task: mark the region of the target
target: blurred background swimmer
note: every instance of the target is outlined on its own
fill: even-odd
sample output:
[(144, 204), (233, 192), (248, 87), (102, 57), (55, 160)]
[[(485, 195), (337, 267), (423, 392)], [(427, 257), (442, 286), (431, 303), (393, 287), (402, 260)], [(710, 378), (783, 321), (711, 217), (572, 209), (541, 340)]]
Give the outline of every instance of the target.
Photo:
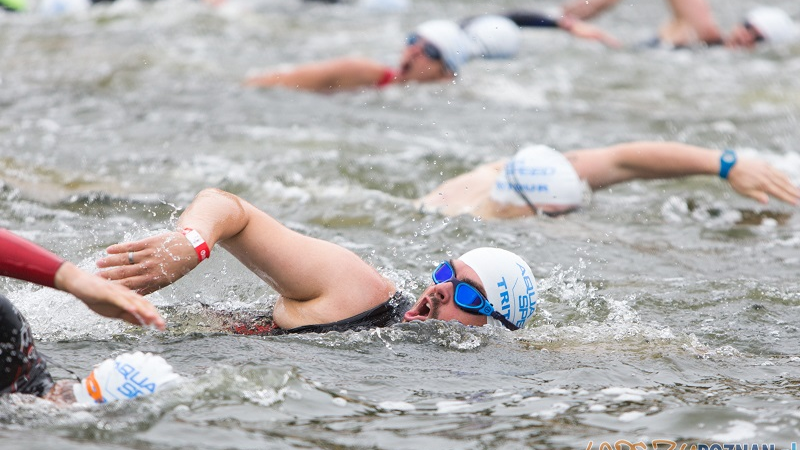
[(405, 84), (412, 82), (423, 83), (453, 81), (465, 64), (474, 58), (501, 59), (513, 58), (519, 53), (521, 38), (520, 26), (552, 27), (557, 23), (563, 23), (558, 26), (579, 37), (599, 40), (610, 45), (616, 45), (614, 38), (595, 27), (577, 20), (566, 22), (544, 21), (542, 16), (531, 13), (520, 13), (508, 17), (501, 15), (481, 15), (468, 18), (460, 22), (445, 20), (434, 20), (422, 23), (408, 36), (407, 43), (397, 67), (390, 67), (380, 62), (364, 58), (348, 57), (301, 65), (286, 71), (270, 72), (246, 78), (245, 84), (249, 86), (262, 87), (278, 86), (288, 88), (321, 92), (332, 92), (372, 87), (378, 88), (397, 83)]
[[(789, 44), (797, 41), (800, 37), (800, 27), (785, 10), (771, 6), (757, 6), (746, 12), (739, 23), (733, 26), (726, 37), (717, 24), (707, 0), (667, 0), (673, 15), (660, 28), (658, 34), (648, 45), (681, 48), (702, 45), (712, 46), (723, 45), (730, 48), (754, 48), (758, 43), (781, 44)], [(582, 0), (574, 0), (563, 5), (563, 14), (585, 20), (596, 16), (601, 12), (618, 3), (618, 0), (595, 0), (590, 2)]]
[(289, 71), (268, 73), (248, 78), (245, 83), (250, 86), (266, 87), (275, 86), (322, 92), (330, 92), (367, 87), (383, 87), (390, 84), (415, 82), (422, 83), (448, 81), (453, 80), (466, 62), (477, 56), (489, 58), (509, 58), (515, 56), (519, 49), (520, 38), (519, 29), (511, 20), (498, 16), (483, 16), (481, 20), (472, 20), (465, 29), (452, 20), (434, 20), (422, 23), (409, 36), (398, 66), (394, 68), (373, 60), (362, 58), (342, 58), (302, 65)]
[(519, 27), (554, 28), (559, 28), (564, 30), (576, 37), (589, 40), (594, 40), (612, 48), (619, 48), (623, 45), (617, 38), (604, 30), (587, 22), (579, 19), (574, 15), (563, 13), (550, 14), (536, 11), (517, 10), (502, 14), (516, 23)]
[(566, 213), (587, 205), (592, 191), (635, 179), (650, 179), (682, 177), (692, 175), (716, 175), (726, 180), (736, 192), (766, 204), (770, 195), (795, 206), (800, 200), (800, 191), (783, 172), (763, 161), (750, 158), (740, 158), (731, 150), (719, 151), (673, 142), (633, 142), (601, 148), (574, 150), (562, 153), (542, 145), (522, 148), (511, 158), (480, 166), (469, 172), (446, 181), (422, 198), (416, 201), (421, 210), (452, 216), (467, 214), (489, 219), (513, 218), (539, 214), (554, 215)]
[[(37, 351), (28, 322), (6, 297), (0, 295), (0, 353), (4, 355), (0, 373), (0, 394), (20, 393), (34, 395), (60, 403), (99, 403), (151, 393), (166, 383), (177, 379), (170, 366), (161, 358), (140, 353), (119, 355), (115, 361), (107, 360), (79, 384), (70, 379), (54, 382), (48, 370), (45, 358)], [(165, 323), (154, 307), (143, 297), (125, 288), (84, 271), (39, 246), (4, 229), (0, 230), (0, 275), (14, 278), (61, 290), (73, 294), (95, 312), (106, 317), (121, 319), (133, 324), (153, 326), (161, 330), (165, 330)]]

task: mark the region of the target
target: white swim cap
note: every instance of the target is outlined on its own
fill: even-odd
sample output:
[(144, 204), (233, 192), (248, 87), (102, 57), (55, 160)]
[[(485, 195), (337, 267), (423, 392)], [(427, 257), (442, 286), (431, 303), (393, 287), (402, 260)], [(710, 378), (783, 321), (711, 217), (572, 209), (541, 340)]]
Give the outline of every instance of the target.
[(776, 7), (760, 6), (750, 10), (745, 17), (745, 21), (748, 22), (759, 31), (766, 41), (773, 43), (786, 43), (796, 41), (800, 35), (800, 30), (798, 26), (786, 12)]
[(500, 203), (522, 206), (528, 205), (520, 194), (524, 194), (530, 203), (537, 205), (553, 205), (578, 207), (582, 205), (586, 189), (572, 165), (563, 154), (549, 147), (542, 145), (521, 148), (506, 165), (503, 171), (498, 176), (490, 195), (491, 199)]
[(73, 391), (78, 403), (88, 404), (103, 403), (124, 399), (130, 399), (144, 395), (148, 395), (181, 378), (172, 368), (162, 357), (148, 353), (137, 352), (121, 354), (114, 359), (107, 359), (93, 369), (91, 373), (80, 383), (73, 386)]
[[(512, 252), (497, 248), (482, 247), (470, 251), (457, 258), (473, 269), (477, 274), (487, 294), (488, 299), (494, 308), (511, 322), (521, 328), (525, 323), (535, 312), (537, 299), (535, 278), (528, 264), (519, 256)], [(487, 323), (496, 326), (503, 327), (502, 322), (487, 316)]]
[(494, 15), (483, 15), (471, 19), (462, 27), (473, 43), (473, 55), (477, 57), (490, 58), (512, 58), (516, 56), (520, 48), (521, 32), (518, 25), (506, 17)]
[(416, 28), (416, 33), (435, 46), (441, 53), (445, 67), (451, 72), (455, 74), (463, 64), (471, 58), (472, 54), (472, 47), (471, 42), (461, 27), (456, 22), (445, 20), (433, 20), (421, 24)]

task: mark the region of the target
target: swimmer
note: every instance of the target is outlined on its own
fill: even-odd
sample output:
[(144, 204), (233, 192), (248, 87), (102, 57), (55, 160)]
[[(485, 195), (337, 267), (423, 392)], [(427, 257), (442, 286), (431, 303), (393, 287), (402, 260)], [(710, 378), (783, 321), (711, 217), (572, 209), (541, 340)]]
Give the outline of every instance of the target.
[[(773, 44), (790, 44), (800, 39), (800, 27), (786, 12), (779, 8), (770, 6), (761, 6), (755, 7), (746, 12), (740, 23), (732, 27), (727, 36), (723, 35), (714, 18), (710, 7), (706, 0), (668, 0), (673, 15), (659, 30), (658, 36), (650, 45), (683, 48), (701, 45), (711, 46), (724, 45), (729, 48), (740, 48), (751, 49), (761, 42)], [(573, 0), (563, 6), (564, 14), (583, 20), (588, 20), (617, 3), (619, 0), (594, 0), (590, 2), (582, 0)]]
[[(74, 386), (87, 387), (87, 381), (77, 384), (69, 379), (54, 383), (43, 357), (35, 348), (31, 330), (26, 320), (6, 297), (0, 295), (0, 351), (3, 355), (4, 363), (0, 369), (0, 394), (18, 393), (35, 395), (59, 403), (72, 403), (79, 401), (90, 403), (100, 399), (108, 401), (122, 397), (114, 387), (121, 386), (119, 367), (135, 370), (143, 375), (150, 374), (150, 383), (139, 392), (152, 392), (162, 382), (171, 379), (158, 357), (148, 356), (120, 355), (115, 363), (107, 363), (86, 379), (102, 382), (102, 389), (95, 385), (93, 401), (85, 401), (89, 391)], [(0, 229), (0, 275), (14, 278), (65, 291), (79, 298), (91, 309), (102, 316), (120, 319), (136, 325), (153, 326), (161, 330), (165, 329), (165, 322), (154, 307), (143, 297), (123, 287), (86, 272), (46, 250), (4, 229)]]
[[(519, 50), (521, 38), (520, 27), (511, 18), (498, 15), (482, 15), (469, 18), (459, 23), (448, 20), (433, 20), (421, 24), (409, 36), (397, 69), (373, 60), (362, 58), (342, 58), (302, 65), (288, 71), (266, 73), (250, 77), (245, 80), (245, 85), (256, 87), (279, 87), (320, 92), (332, 92), (372, 87), (379, 88), (394, 84), (442, 82), (454, 80), (464, 64), (474, 58), (503, 59), (515, 57)], [(562, 28), (578, 36), (610, 43), (614, 39), (600, 32), (594, 27), (573, 19), (568, 25), (565, 21)], [(527, 26), (551, 26), (536, 24), (532, 21)]]
[(739, 157), (731, 150), (719, 151), (673, 142), (632, 142), (601, 148), (574, 150), (562, 153), (545, 146), (532, 146), (521, 149), (511, 158), (482, 165), (471, 171), (446, 181), (416, 202), (421, 210), (451, 216), (469, 214), (486, 219), (508, 219), (539, 214), (554, 215), (566, 213), (587, 205), (592, 191), (635, 179), (655, 179), (683, 177), (693, 175), (716, 175), (727, 181), (737, 193), (766, 204), (771, 196), (795, 206), (800, 200), (800, 191), (783, 172), (763, 161), (751, 158)]
[(341, 331), (387, 326), (393, 323), (430, 320), (455, 321), (472, 326), (490, 325), (513, 330), (523, 327), (536, 310), (536, 285), (532, 270), (522, 257), (504, 249), (483, 247), (472, 250), (455, 259), (443, 261), (432, 271), (430, 284), (415, 301), (353, 252), (339, 245), (298, 233), (238, 196), (216, 189), (207, 189), (200, 192), (178, 219), (178, 231), (164, 233), (136, 241), (112, 245), (107, 250), (108, 255), (96, 262), (102, 276), (144, 294), (156, 291), (177, 281), (211, 255), (217, 247), (221, 246), (272, 287), (279, 295), (270, 318), (254, 323), (233, 324), (230, 331), (247, 334), (263, 334)]
[(589, 23), (579, 19), (573, 15), (564, 13), (560, 14), (549, 14), (532, 11), (513, 11), (502, 15), (510, 19), (520, 27), (555, 28), (559, 28), (564, 30), (576, 37), (584, 39), (597, 41), (611, 48), (619, 48), (623, 45), (618, 39), (605, 31)]

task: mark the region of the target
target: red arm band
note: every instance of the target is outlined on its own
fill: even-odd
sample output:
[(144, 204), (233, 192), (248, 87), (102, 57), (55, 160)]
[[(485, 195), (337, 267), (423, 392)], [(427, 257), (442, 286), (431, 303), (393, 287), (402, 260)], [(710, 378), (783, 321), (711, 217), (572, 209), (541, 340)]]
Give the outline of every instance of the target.
[(31, 242), (19, 237), (4, 229), (0, 229), (0, 275), (14, 278), (54, 288), (54, 281), (56, 272), (64, 261), (63, 259)]
[(381, 78), (377, 83), (377, 87), (381, 88), (386, 86), (394, 82), (398, 76), (396, 72), (391, 68), (386, 67), (384, 70), (383, 74)]

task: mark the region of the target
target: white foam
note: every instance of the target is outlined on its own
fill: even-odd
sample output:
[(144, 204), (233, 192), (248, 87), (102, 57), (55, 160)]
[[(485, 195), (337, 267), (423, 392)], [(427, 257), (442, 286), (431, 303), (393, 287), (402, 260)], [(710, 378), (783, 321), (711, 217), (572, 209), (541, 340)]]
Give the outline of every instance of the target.
[(385, 401), (378, 404), (378, 407), (384, 410), (391, 411), (412, 411), (417, 410), (415, 406), (409, 403), (400, 401)]
[(740, 420), (734, 420), (729, 422), (729, 428), (727, 431), (713, 435), (712, 439), (716, 441), (727, 442), (742, 442), (748, 439), (752, 439), (756, 436), (757, 426), (752, 423)]
[(633, 411), (624, 413), (619, 416), (618, 420), (622, 422), (632, 422), (646, 416), (645, 412), (637, 411)]

